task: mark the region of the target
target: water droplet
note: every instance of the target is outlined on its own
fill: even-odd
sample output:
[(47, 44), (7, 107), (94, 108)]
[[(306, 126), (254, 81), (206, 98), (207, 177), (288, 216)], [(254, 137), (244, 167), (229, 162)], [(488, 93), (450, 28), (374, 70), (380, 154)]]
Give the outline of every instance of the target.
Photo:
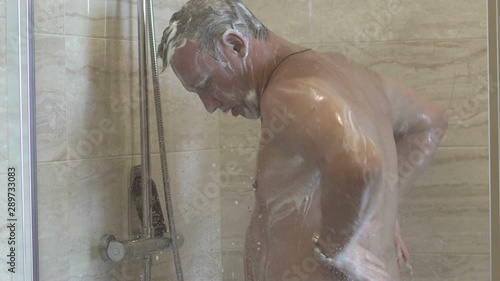
[(235, 204), (236, 205), (240, 204), (239, 203), (236, 199)]

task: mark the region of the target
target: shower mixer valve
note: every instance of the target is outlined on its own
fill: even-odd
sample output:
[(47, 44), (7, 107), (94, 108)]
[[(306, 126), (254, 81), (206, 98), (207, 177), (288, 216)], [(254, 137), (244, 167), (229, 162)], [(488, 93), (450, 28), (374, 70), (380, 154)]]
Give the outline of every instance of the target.
[[(173, 239), (166, 234), (164, 237), (148, 238), (142, 238), (134, 240), (122, 241), (118, 241), (112, 234), (107, 234), (102, 236), (99, 246), (99, 250), (101, 257), (104, 261), (108, 261), (119, 262), (119, 261), (135, 259), (144, 257), (149, 254), (153, 254), (171, 248)], [(184, 239), (182, 235), (178, 234), (175, 240), (178, 247), (182, 246), (184, 242)]]
[[(121, 241), (116, 240), (115, 236), (110, 234), (106, 234), (102, 236), (99, 246), (99, 251), (103, 260), (117, 262), (121, 261), (146, 257), (147, 255), (159, 252), (171, 248), (173, 244), (173, 240), (170, 232), (168, 232), (164, 217), (162, 213), (161, 204), (155, 182), (151, 179), (151, 194), (149, 202), (152, 211), (151, 216), (151, 227), (142, 229), (142, 237), (137, 239)], [(142, 188), (141, 165), (132, 167), (130, 177), (129, 193), (132, 205), (136, 208), (131, 208), (132, 212), (134, 210), (143, 225), (143, 207), (144, 201)], [(175, 241), (178, 248), (182, 246), (184, 242), (183, 236), (177, 233)]]

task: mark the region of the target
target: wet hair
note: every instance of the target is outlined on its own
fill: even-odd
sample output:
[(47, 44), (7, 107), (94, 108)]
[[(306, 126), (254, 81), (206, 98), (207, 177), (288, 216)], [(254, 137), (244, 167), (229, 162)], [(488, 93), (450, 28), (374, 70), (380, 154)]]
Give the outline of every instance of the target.
[(198, 44), (198, 52), (205, 51), (217, 60), (220, 60), (220, 52), (219, 45), (221, 37), (227, 30), (233, 29), (239, 32), (246, 37), (252, 36), (257, 39), (262, 40), (267, 40), (269, 35), (266, 27), (259, 21), (255, 17), (245, 5), (242, 0), (189, 0), (178, 12), (174, 13), (170, 20), (170, 25), (164, 30), (162, 39), (158, 49), (158, 56), (162, 59), (163, 65), (162, 71), (165, 70), (175, 49), (181, 47), (185, 39), (190, 39)]

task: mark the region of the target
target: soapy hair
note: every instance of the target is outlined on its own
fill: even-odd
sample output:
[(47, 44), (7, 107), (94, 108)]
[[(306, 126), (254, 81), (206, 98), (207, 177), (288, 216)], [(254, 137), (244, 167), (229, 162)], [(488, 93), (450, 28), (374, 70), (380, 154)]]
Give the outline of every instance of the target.
[(269, 35), (266, 27), (259, 21), (255, 17), (245, 5), (242, 0), (189, 0), (178, 12), (174, 13), (170, 20), (170, 25), (164, 30), (162, 39), (158, 49), (158, 56), (162, 59), (163, 65), (162, 71), (165, 70), (175, 49), (182, 46), (183, 42), (188, 39), (197, 43), (198, 47), (198, 52), (205, 51), (217, 60), (220, 60), (220, 50), (219, 45), (221, 37), (226, 31), (232, 29), (237, 31), (246, 37), (252, 36), (257, 39), (262, 40), (267, 40)]

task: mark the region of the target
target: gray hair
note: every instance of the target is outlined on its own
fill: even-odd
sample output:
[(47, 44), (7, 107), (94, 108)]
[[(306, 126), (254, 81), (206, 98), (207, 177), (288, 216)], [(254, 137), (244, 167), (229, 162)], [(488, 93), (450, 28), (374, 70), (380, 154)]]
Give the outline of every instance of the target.
[(162, 59), (163, 65), (162, 73), (166, 69), (175, 48), (178, 48), (181, 40), (189, 39), (198, 43), (198, 52), (202, 51), (206, 51), (215, 59), (220, 60), (220, 52), (219, 48), (220, 36), (230, 29), (238, 30), (243, 36), (248, 37), (251, 35), (255, 38), (261, 40), (268, 40), (268, 29), (261, 23), (256, 18), (244, 4), (242, 0), (189, 0), (178, 12), (174, 13), (170, 20), (170, 25), (164, 30), (162, 39), (158, 49), (158, 56)]

